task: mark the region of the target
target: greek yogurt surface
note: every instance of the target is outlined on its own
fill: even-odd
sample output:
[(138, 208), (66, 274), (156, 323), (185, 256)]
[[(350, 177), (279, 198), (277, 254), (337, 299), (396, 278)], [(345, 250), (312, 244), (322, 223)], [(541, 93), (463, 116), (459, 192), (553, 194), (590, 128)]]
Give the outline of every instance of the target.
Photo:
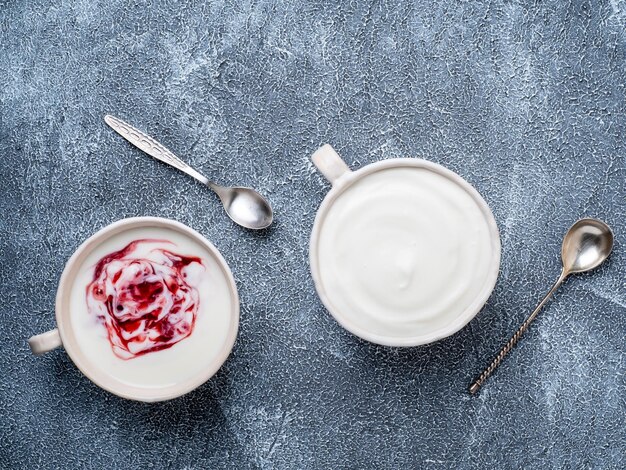
[(390, 166), (363, 176), (344, 189), (328, 207), (319, 224), (316, 258), (318, 269), (318, 288), (326, 305), (348, 329), (386, 340), (376, 342), (389, 343), (395, 338), (426, 338), (451, 328), (470, 313), (467, 322), (483, 304), (495, 283), (494, 264), (499, 264), (499, 240), (491, 214), (485, 214), (478, 194), (456, 180), (428, 167), (408, 166)]
[(227, 279), (216, 259), (205, 247), (183, 233), (166, 228), (144, 227), (125, 231), (113, 236), (97, 246), (86, 258), (79, 269), (70, 293), (70, 324), (81, 352), (89, 362), (106, 374), (126, 384), (138, 387), (163, 387), (177, 384), (197, 375), (212, 364), (223, 348), (232, 321), (233, 304)]

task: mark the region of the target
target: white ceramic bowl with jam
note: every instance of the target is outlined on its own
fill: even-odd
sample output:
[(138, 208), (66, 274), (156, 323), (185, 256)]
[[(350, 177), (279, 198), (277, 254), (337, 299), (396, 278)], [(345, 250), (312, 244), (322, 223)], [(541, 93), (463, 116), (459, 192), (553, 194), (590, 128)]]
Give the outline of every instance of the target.
[(239, 301), (235, 282), (227, 264), (217, 249), (199, 233), (178, 222), (157, 217), (139, 217), (121, 220), (104, 228), (85, 241), (67, 262), (59, 283), (56, 299), (56, 329), (30, 338), (29, 343), (34, 354), (41, 354), (62, 345), (78, 368), (97, 385), (121, 397), (148, 402), (171, 399), (193, 390), (214, 375), (229, 355), (236, 338), (239, 321)]

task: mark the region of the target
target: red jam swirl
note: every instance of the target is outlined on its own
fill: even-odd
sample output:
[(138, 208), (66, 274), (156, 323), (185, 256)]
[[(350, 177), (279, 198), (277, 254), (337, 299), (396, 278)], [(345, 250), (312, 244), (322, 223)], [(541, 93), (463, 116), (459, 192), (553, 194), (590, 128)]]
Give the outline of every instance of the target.
[(199, 294), (197, 288), (190, 283), (195, 264), (204, 269), (201, 258), (181, 255), (165, 249), (147, 247), (143, 244), (174, 244), (165, 240), (141, 239), (132, 242), (122, 249), (105, 256), (96, 263), (93, 280), (86, 288), (87, 310), (105, 324), (113, 351), (121, 359), (130, 359), (152, 352), (169, 348), (190, 335), (193, 331), (199, 306)]

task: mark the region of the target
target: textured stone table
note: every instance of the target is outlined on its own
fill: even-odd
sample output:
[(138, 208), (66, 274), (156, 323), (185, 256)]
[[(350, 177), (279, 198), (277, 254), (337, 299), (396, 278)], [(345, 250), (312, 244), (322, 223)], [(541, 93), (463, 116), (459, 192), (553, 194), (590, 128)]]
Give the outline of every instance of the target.
[[(202, 2), (41, 1), (0, 3), (0, 225), (0, 341), (0, 468), (540, 468), (624, 468), (626, 463), (626, 5), (625, 1), (469, 2), (300, 2), (295, 0)], [(353, 168), (382, 159), (405, 156), (424, 157), (453, 169), (474, 185), (493, 208), (503, 243), (501, 275), (488, 304), (471, 324), (452, 337), (426, 347), (395, 349), (366, 344), (342, 330), (320, 304), (308, 272), (307, 247), (313, 216), (329, 186), (307, 160), (313, 150), (331, 142)], [(242, 302), (241, 329), (232, 357), (212, 380), (191, 394), (170, 402), (152, 405), (123, 401), (97, 388), (79, 373), (62, 349), (40, 358), (31, 357), (25, 339), (55, 326), (53, 307), (56, 286), (66, 260), (86, 236), (117, 219), (139, 215), (165, 216), (186, 223), (213, 241), (228, 261), (237, 280)], [(466, 386), (522, 321), (558, 274), (561, 237), (574, 220), (586, 215), (604, 218), (616, 231), (615, 253), (596, 273), (570, 279), (478, 397), (469, 397)], [(197, 183), (134, 149), (104, 125), (103, 114), (112, 113), (153, 134), (203, 172), (223, 182), (254, 186), (271, 199), (278, 217), (272, 229), (261, 235), (241, 230), (226, 218), (214, 196)]]

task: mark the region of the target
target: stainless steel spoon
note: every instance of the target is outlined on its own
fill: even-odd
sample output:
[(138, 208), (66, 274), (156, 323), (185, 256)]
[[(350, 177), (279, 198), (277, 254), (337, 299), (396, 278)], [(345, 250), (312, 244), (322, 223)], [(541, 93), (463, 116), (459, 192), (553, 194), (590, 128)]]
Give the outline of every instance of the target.
[(152, 138), (123, 121), (110, 115), (106, 115), (104, 119), (108, 125), (129, 142), (154, 158), (168, 164), (193, 177), (214, 191), (220, 199), (228, 216), (236, 223), (246, 228), (257, 230), (267, 228), (273, 222), (273, 213), (270, 205), (266, 199), (253, 189), (242, 187), (225, 187), (210, 181), (176, 156), (164, 146)]
[(570, 274), (590, 271), (598, 266), (608, 258), (613, 246), (613, 233), (607, 224), (597, 219), (585, 218), (574, 223), (565, 236), (563, 241), (561, 254), (562, 260), (562, 270), (560, 276), (547, 294), (532, 313), (520, 327), (489, 365), (469, 388), (470, 394), (475, 394), (486, 380), (500, 364), (504, 358), (516, 344), (551, 296)]

